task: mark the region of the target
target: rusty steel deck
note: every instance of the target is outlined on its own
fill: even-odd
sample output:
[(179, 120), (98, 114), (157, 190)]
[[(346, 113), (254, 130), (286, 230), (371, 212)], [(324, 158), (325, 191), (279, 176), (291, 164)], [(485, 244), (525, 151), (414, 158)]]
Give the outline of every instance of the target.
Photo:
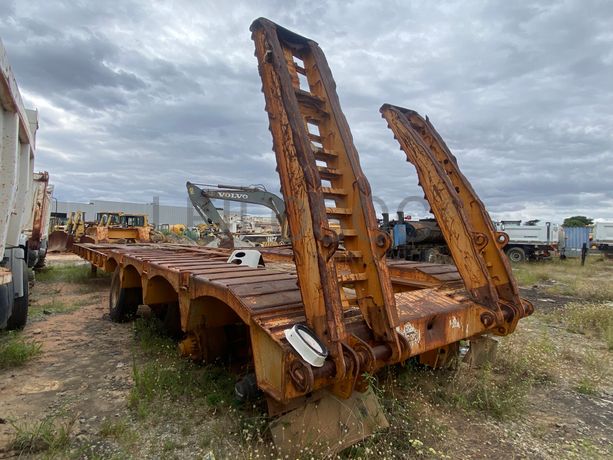
[[(123, 287), (142, 289), (141, 302), (152, 305), (178, 303), (182, 329), (186, 342), (191, 343), (188, 354), (196, 358), (210, 360), (221, 357), (227, 352), (220, 344), (228, 344), (228, 337), (221, 338), (219, 329), (236, 323), (244, 325), (247, 329), (258, 385), (270, 397), (282, 404), (333, 383), (335, 367), (330, 359), (323, 368), (315, 369), (308, 366), (299, 358), (285, 339), (283, 332), (286, 328), (306, 322), (305, 311), (296, 275), (287, 269), (288, 263), (280, 263), (283, 269), (242, 267), (227, 263), (228, 250), (197, 248), (172, 245), (146, 245), (74, 244), (73, 251), (96, 267), (107, 272), (119, 272)], [(468, 298), (464, 290), (459, 288), (457, 272), (450, 266), (411, 262), (393, 261), (388, 264), (394, 279), (400, 321), (396, 328), (404, 339), (402, 360), (444, 347), (451, 343), (483, 333), (487, 330), (479, 319), (485, 309)], [(344, 321), (357, 351), (355, 358), (362, 372), (372, 372), (389, 363), (389, 348), (373, 341), (372, 333), (358, 307), (345, 306)], [(265, 261), (274, 266), (274, 261), (287, 262), (292, 256), (270, 256), (272, 249), (262, 250)]]
[[(454, 265), (400, 260), (387, 260), (388, 271), (395, 291), (400, 292), (409, 290), (439, 287), (443, 285), (456, 288), (463, 286), (462, 278)], [(291, 247), (284, 246), (282, 247), (274, 247), (258, 248), (267, 261), (289, 263), (294, 264), (294, 256)], [(345, 265), (346, 255), (342, 252), (337, 252), (334, 256), (338, 267), (343, 272), (349, 272)]]

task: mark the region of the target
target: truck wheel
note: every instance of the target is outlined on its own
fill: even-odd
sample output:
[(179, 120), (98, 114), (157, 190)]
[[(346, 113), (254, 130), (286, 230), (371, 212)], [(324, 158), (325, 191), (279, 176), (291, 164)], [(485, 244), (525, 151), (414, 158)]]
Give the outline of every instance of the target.
[(522, 248), (516, 247), (512, 247), (507, 250), (506, 253), (510, 261), (516, 263), (523, 262), (526, 260), (526, 256), (525, 252)]
[(119, 271), (120, 273), (119, 266), (114, 272), (112, 278), (109, 299), (109, 313), (110, 319), (114, 322), (124, 322), (130, 320), (135, 316), (138, 306), (141, 302), (142, 292), (141, 288), (121, 288), (120, 286)]
[(12, 330), (21, 329), (26, 326), (27, 321), (29, 301), (29, 280), (27, 268), (27, 265), (24, 261), (22, 284), (23, 282), (23, 288), (24, 296), (14, 299), (12, 313), (7, 322), (7, 329)]

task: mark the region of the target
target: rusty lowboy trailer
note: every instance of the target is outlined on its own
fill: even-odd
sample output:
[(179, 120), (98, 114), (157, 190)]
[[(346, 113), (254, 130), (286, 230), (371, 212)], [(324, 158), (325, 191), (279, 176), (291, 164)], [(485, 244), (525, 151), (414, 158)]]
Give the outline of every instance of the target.
[[(110, 297), (111, 317), (123, 320), (143, 302), (180, 325), (181, 349), (186, 355), (205, 360), (231, 356), (253, 363), (258, 386), (267, 396), (270, 413), (281, 413), (299, 405), (323, 389), (343, 399), (367, 388), (364, 375), (415, 356), (434, 367), (456, 354), (459, 341), (487, 334), (505, 335), (513, 331), (519, 319), (531, 313), (532, 306), (521, 298), (502, 249), (507, 238), (494, 230), (482, 203), (458, 168), (458, 164), (430, 123), (414, 112), (385, 104), (381, 111), (408, 158), (417, 168), (419, 179), (458, 267), (403, 261), (385, 261), (391, 238), (378, 228), (368, 182), (361, 169), (347, 121), (342, 113), (329, 66), (318, 44), (264, 19), (257, 19), (251, 26), (293, 247), (262, 249), (265, 262), (293, 262), (295, 271), (242, 267), (226, 263), (229, 252), (222, 250), (136, 245), (74, 245), (74, 251), (97, 267), (114, 273)], [(297, 324), (307, 325), (330, 352), (322, 367), (311, 366), (290, 346), (283, 331)]]

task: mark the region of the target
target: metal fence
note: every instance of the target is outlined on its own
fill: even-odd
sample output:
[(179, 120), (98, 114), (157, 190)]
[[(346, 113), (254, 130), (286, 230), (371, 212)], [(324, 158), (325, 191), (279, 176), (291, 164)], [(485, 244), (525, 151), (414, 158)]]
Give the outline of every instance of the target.
[(565, 236), (565, 253), (567, 257), (580, 257), (583, 244), (585, 243), (589, 246), (589, 236), (591, 229), (590, 227), (563, 227)]

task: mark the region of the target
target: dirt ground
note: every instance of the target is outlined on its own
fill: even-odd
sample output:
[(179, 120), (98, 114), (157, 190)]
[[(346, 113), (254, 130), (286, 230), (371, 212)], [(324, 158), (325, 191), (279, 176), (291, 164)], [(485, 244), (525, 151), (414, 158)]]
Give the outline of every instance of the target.
[[(77, 273), (78, 280), (45, 280), (35, 283), (31, 299), (31, 319), (21, 336), (42, 344), (41, 354), (21, 367), (0, 370), (0, 458), (229, 458), (267, 458), (274, 455), (263, 429), (235, 425), (230, 419), (236, 414), (246, 420), (244, 411), (235, 412), (234, 406), (207, 402), (206, 411), (186, 395), (151, 401), (165, 409), (153, 417), (154, 409), (129, 404), (136, 367), (149, 359), (138, 348), (132, 323), (114, 324), (107, 319), (109, 276), (88, 279)], [(505, 362), (525, 366), (532, 382), (519, 397), (513, 385), (521, 385), (522, 377), (505, 386), (508, 373), (493, 371), (492, 389), (477, 394), (479, 398), (468, 400), (464, 395), (473, 393), (476, 386), (491, 374), (478, 374), (468, 388), (468, 374), (445, 374), (444, 378), (429, 372), (398, 369), (388, 372), (378, 385), (392, 427), (388, 431), (341, 454), (347, 458), (613, 458), (613, 385), (611, 381), (611, 352), (603, 338), (569, 331), (567, 326), (557, 320), (563, 307), (577, 298), (552, 292), (545, 280), (522, 288), (522, 295), (535, 303), (537, 314), (521, 322), (517, 333), (501, 342)], [(15, 449), (16, 434), (36, 431), (46, 419), (55, 429), (51, 436), (60, 436), (60, 426), (67, 432), (66, 441), (49, 449)], [(50, 257), (51, 266), (70, 266), (81, 263), (75, 256)], [(507, 398), (506, 407), (483, 404), (483, 398)], [(262, 410), (255, 406), (247, 420), (265, 420), (265, 415), (251, 417)], [(235, 442), (244, 444), (235, 448), (229, 445)]]
[[(30, 314), (36, 316), (30, 320), (23, 333), (24, 337), (42, 344), (42, 355), (22, 368), (0, 371), (0, 416), (4, 422), (0, 427), (0, 458), (11, 458), (11, 452), (6, 451), (15, 431), (9, 421), (25, 426), (48, 417), (66, 418), (72, 424), (72, 432), (76, 439), (83, 439), (97, 432), (101, 421), (110, 417), (118, 417), (126, 408), (126, 396), (132, 384), (131, 373), (131, 324), (115, 324), (108, 320), (107, 313), (109, 278), (100, 278), (86, 284), (86, 288), (68, 283), (35, 283), (30, 299), (31, 307)], [(79, 307), (67, 313), (47, 314), (40, 318), (35, 315), (48, 304), (75, 305)], [(78, 257), (69, 255), (50, 257), (50, 264), (78, 264)]]

